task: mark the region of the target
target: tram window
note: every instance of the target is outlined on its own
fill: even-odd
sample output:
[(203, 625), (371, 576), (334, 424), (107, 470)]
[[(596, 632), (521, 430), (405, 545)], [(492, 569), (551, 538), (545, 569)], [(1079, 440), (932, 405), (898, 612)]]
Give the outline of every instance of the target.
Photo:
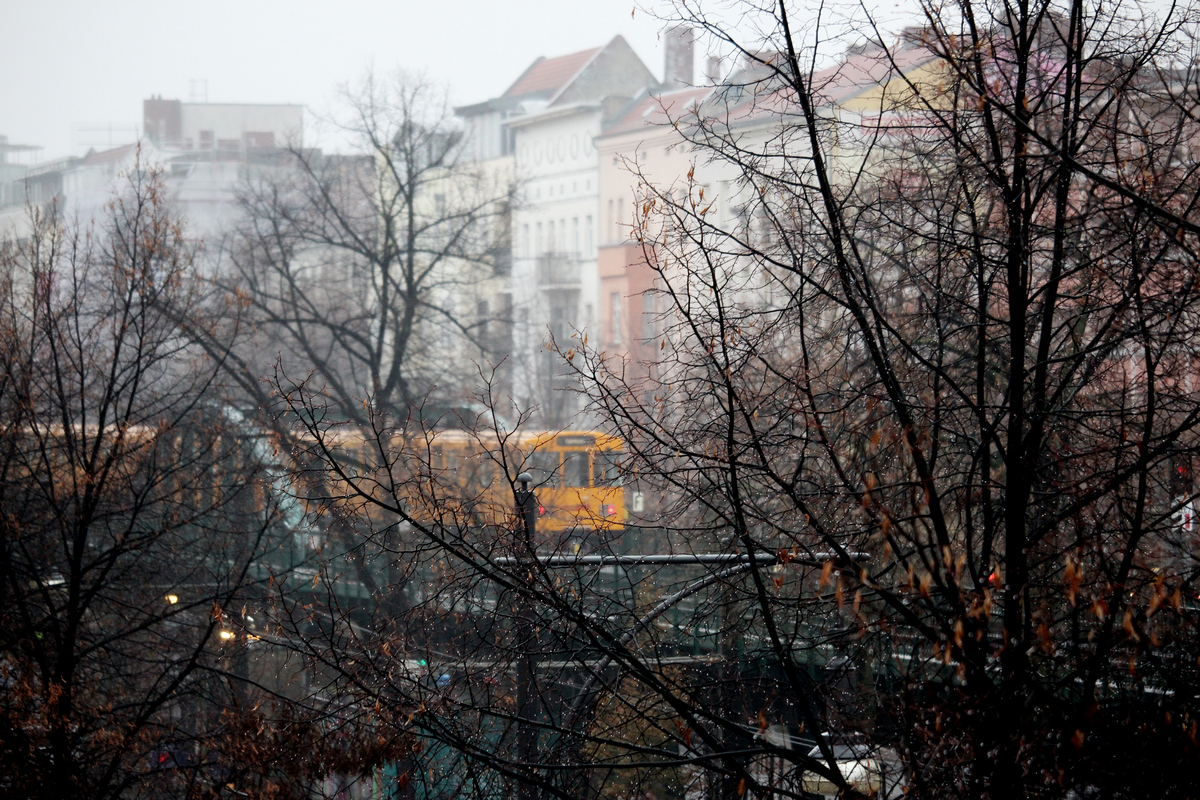
[(564, 452), (563, 480), (564, 486), (584, 488), (590, 486), (588, 453), (584, 450), (574, 452)]
[(594, 485), (615, 487), (622, 485), (622, 478), (620, 468), (623, 454), (617, 451), (598, 451), (593, 454), (594, 462)]
[(535, 451), (530, 453), (524, 464), (524, 469), (532, 474), (535, 487), (554, 487), (558, 484), (559, 461), (558, 453), (553, 451)]
[(473, 477), (477, 485), (485, 488), (490, 485), (494, 477), (495, 470), (494, 462), (487, 458), (483, 458), (473, 469)]

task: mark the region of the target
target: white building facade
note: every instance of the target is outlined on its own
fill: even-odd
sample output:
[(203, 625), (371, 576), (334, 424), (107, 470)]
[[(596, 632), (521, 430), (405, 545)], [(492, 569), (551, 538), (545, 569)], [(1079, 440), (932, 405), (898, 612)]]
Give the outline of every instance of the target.
[(515, 160), (516, 189), (512, 214), (511, 325), (512, 329), (513, 399), (519, 407), (534, 410), (536, 423), (548, 427), (567, 427), (578, 421), (579, 399), (571, 389), (575, 383), (560, 356), (548, 349), (554, 344), (564, 351), (571, 347), (571, 336), (582, 336), (596, 324), (600, 289), (596, 256), (600, 230), (599, 165), (595, 141), (606, 125), (636, 96), (659, 84), (622, 37), (617, 37), (601, 48), (549, 59), (538, 58), (501, 97), (457, 110), (480, 157), (511, 154)]
[(566, 350), (572, 346), (572, 336), (582, 335), (594, 326), (599, 290), (596, 256), (599, 170), (594, 141), (602, 130), (602, 112), (599, 106), (582, 104), (546, 110), (509, 123), (515, 132), (516, 168), (521, 189), (514, 221), (516, 237), (512, 279), (515, 315), (514, 338), (519, 372), (526, 377), (516, 383), (528, 389), (524, 402), (540, 406), (550, 426), (567, 425), (578, 408), (571, 393), (572, 378), (552, 347)]

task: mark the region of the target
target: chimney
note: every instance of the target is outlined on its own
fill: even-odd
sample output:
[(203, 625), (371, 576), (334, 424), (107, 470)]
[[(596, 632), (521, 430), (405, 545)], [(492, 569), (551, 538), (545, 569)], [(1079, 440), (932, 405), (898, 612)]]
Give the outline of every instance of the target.
[(682, 88), (693, 85), (694, 75), (694, 60), (693, 55), (694, 33), (689, 26), (677, 26), (668, 30), (665, 35), (664, 87), (669, 90)]
[(143, 102), (143, 124), (142, 129), (146, 137), (157, 144), (170, 143), (177, 143), (182, 137), (182, 115), (181, 102), (177, 100), (164, 100), (159, 96), (153, 96)]
[(710, 54), (706, 61), (705, 76), (708, 84), (713, 86), (720, 84), (722, 76), (722, 60), (720, 56)]

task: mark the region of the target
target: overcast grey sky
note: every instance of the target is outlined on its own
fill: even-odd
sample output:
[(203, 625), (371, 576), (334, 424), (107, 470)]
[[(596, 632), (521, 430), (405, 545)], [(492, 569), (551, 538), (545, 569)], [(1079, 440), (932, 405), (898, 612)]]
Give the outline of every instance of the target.
[(430, 77), (448, 84), (455, 103), (475, 102), (501, 93), (536, 56), (562, 54), (603, 44), (616, 34), (622, 34), (656, 74), (661, 75), (660, 23), (641, 12), (630, 18), (635, 0), (503, 0), (339, 0), (207, 0), (185, 3), (163, 0), (0, 0), (3, 40), (0, 49), (0, 131), (14, 143), (43, 145), (43, 159), (80, 152), (89, 143), (104, 144), (108, 133), (96, 130), (112, 124), (115, 136), (129, 138), (129, 129), (141, 124), (141, 101), (153, 94), (188, 101), (191, 79), (206, 79), (209, 102), (301, 103), (319, 111), (330, 107), (336, 86), (360, 75), (367, 68), (425, 70)]
[[(330, 109), (337, 86), (361, 76), (367, 68), (421, 70), (450, 88), (453, 103), (466, 104), (500, 94), (539, 55), (553, 56), (601, 45), (617, 34), (623, 35), (657, 76), (662, 72), (661, 23), (640, 9), (631, 17), (633, 6), (660, 7), (665, 0), (224, 0), (182, 3), (172, 0), (0, 0), (0, 132), (14, 143), (40, 145), (42, 159), (83, 152), (88, 145), (104, 146), (111, 124), (116, 141), (128, 141), (141, 123), (141, 101), (153, 94), (188, 101), (192, 80), (206, 80), (209, 102), (299, 103), (319, 112)], [(867, 0), (878, 21), (893, 31), (914, 21), (915, 0)], [(859, 0), (831, 0), (859, 18)], [(1146, 8), (1165, 8), (1169, 0), (1142, 0)], [(821, 27), (835, 28), (827, 11)], [(699, 72), (705, 54), (698, 48), (696, 65)]]

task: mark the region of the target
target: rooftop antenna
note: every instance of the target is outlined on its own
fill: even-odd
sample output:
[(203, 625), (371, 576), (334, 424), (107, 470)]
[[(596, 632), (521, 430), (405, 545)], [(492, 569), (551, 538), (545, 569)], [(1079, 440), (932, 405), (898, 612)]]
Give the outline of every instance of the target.
[(0, 135), (0, 164), (7, 163), (28, 163), (28, 161), (19, 158), (12, 162), (7, 161), (10, 153), (16, 155), (21, 154), (37, 153), (43, 147), (31, 145), (13, 144), (9, 142), (8, 136), (4, 135)]

